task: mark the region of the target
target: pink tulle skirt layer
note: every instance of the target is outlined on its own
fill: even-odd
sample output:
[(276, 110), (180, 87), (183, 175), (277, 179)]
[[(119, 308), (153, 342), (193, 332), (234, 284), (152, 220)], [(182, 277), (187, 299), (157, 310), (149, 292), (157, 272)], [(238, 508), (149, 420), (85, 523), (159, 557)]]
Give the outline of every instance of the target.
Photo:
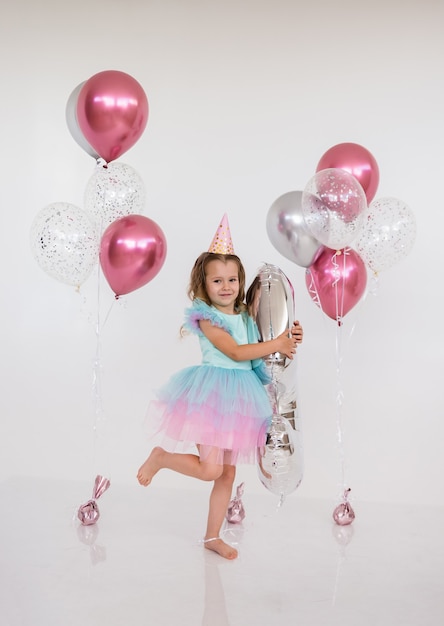
[(190, 444), (197, 444), (201, 461), (222, 464), (252, 463), (256, 461), (257, 447), (263, 444), (272, 415), (270, 402), (266, 390), (253, 370), (230, 369), (202, 365), (185, 368), (176, 373), (158, 393), (158, 400), (152, 403), (149, 416), (157, 422), (156, 431), (164, 434), (162, 445), (171, 451), (183, 451)]

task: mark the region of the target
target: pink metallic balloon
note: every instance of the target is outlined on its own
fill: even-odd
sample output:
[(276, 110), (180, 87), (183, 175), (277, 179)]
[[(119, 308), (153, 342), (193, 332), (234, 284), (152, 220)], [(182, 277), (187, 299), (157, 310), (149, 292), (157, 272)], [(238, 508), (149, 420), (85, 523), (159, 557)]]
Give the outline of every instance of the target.
[(154, 221), (144, 216), (134, 214), (118, 219), (108, 226), (103, 235), (101, 241), (99, 258), (103, 272), (111, 288), (117, 297), (131, 292), (145, 285), (157, 275), (166, 259), (167, 245), (163, 231)]
[(355, 518), (355, 514), (352, 507), (348, 501), (348, 493), (350, 492), (350, 488), (344, 491), (344, 501), (334, 509), (333, 514), (333, 518), (336, 524), (340, 526), (345, 526), (351, 524)]
[(341, 324), (341, 320), (359, 301), (364, 294), (367, 282), (367, 272), (365, 264), (357, 252), (350, 248), (346, 248), (341, 251), (325, 248), (312, 266), (306, 270), (306, 286), (312, 299), (331, 319), (336, 320)]
[(147, 97), (142, 87), (132, 76), (120, 71), (108, 70), (94, 75), (84, 83), (78, 94), (77, 101), (76, 118), (80, 129), (87, 143), (107, 162), (115, 160), (133, 146), (142, 134), (147, 124), (149, 109)]
[(332, 168), (339, 168), (345, 170), (354, 176), (362, 186), (369, 204), (374, 197), (379, 183), (379, 169), (376, 161), (372, 154), (364, 147), (355, 143), (342, 143), (334, 146), (327, 150), (321, 158), (317, 166), (316, 171)]

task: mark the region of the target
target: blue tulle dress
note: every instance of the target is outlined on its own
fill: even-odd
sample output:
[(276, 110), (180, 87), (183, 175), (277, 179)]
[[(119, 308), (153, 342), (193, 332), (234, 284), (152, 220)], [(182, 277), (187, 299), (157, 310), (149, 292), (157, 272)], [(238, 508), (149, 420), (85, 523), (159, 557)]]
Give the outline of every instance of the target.
[(185, 450), (188, 444), (198, 444), (201, 460), (234, 465), (239, 462), (255, 463), (257, 446), (263, 445), (272, 415), (270, 400), (264, 385), (270, 381), (262, 360), (236, 362), (219, 351), (205, 336), (200, 329), (199, 320), (207, 320), (230, 333), (238, 344), (256, 343), (258, 339), (257, 327), (253, 319), (245, 312), (233, 315), (226, 314), (196, 298), (192, 306), (185, 311), (184, 329), (198, 335), (202, 354), (202, 365), (191, 366), (176, 372), (157, 393), (157, 400), (153, 402), (160, 424), (158, 430), (164, 434), (162, 445), (171, 451)]

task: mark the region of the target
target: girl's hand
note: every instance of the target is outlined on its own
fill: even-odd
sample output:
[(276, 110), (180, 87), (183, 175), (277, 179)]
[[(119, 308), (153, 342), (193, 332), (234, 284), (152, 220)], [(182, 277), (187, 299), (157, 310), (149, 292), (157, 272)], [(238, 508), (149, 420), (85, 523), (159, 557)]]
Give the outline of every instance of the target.
[(303, 339), (303, 329), (298, 320), (295, 320), (291, 329), (291, 334), (296, 338), (296, 342), (298, 343), (302, 343)]
[(285, 331), (274, 340), (278, 343), (278, 348), (276, 351), (281, 353), (285, 355), (288, 359), (293, 359), (293, 355), (296, 351), (296, 337), (292, 333), (290, 329), (288, 329)]

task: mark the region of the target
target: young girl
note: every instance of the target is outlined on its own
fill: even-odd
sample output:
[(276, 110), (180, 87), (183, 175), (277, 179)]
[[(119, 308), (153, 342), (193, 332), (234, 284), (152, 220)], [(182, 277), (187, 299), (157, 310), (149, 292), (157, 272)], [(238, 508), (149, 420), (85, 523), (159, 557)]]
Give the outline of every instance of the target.
[(199, 454), (169, 452), (160, 447), (155, 447), (139, 470), (137, 477), (140, 484), (147, 487), (158, 470), (166, 468), (205, 481), (215, 481), (210, 497), (206, 532), (203, 542), (205, 547), (228, 559), (236, 559), (237, 550), (222, 540), (219, 535), (231, 496), (237, 461), (255, 462), (257, 447), (265, 442), (266, 431), (272, 416), (271, 404), (263, 383), (269, 382), (261, 358), (277, 351), (292, 359), (298, 342), (302, 341), (302, 330), (298, 322), (275, 339), (258, 343), (257, 329), (244, 304), (245, 288), (245, 273), (242, 263), (236, 255), (205, 252), (197, 258), (192, 271), (188, 293), (193, 305), (186, 311), (185, 328), (199, 335), (203, 364), (186, 368), (176, 373), (158, 393), (158, 405), (161, 409), (162, 429), (169, 440), (195, 443)]

